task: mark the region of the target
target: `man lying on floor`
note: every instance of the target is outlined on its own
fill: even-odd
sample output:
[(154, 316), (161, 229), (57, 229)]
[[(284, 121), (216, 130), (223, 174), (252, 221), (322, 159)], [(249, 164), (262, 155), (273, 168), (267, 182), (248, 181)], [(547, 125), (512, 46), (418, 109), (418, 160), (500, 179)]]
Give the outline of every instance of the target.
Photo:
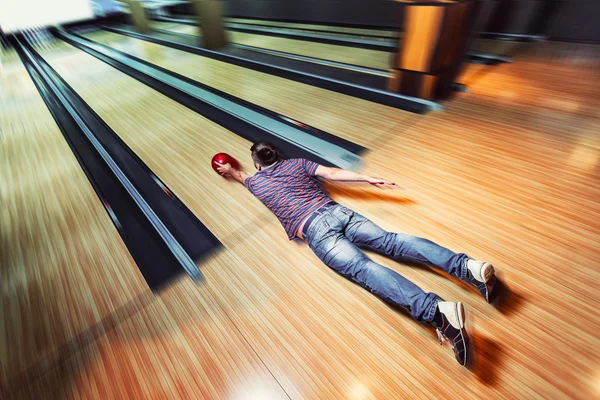
[(334, 181), (366, 182), (373, 185), (394, 185), (394, 183), (345, 170), (326, 167), (305, 159), (282, 159), (276, 147), (268, 142), (258, 142), (251, 147), (251, 154), (257, 173), (251, 177), (228, 164), (217, 164), (219, 173), (229, 176), (242, 183), (277, 216), (291, 240), (297, 237), (305, 241), (313, 251), (326, 265), (385, 300), (408, 310), (414, 319), (428, 322), (435, 327), (441, 340), (446, 339), (451, 343), (457, 360), (462, 366), (467, 363), (468, 339), (465, 327), (465, 316), (462, 302), (445, 302), (437, 294), (425, 292), (415, 284), (396, 272), (372, 261), (360, 249), (370, 249), (396, 259), (407, 259), (434, 266), (477, 287), (486, 300), (491, 303), (496, 281), (494, 267), (489, 263), (473, 260), (463, 253), (455, 253), (428, 240), (404, 234), (387, 232), (363, 216), (333, 201), (324, 191), (316, 178)]

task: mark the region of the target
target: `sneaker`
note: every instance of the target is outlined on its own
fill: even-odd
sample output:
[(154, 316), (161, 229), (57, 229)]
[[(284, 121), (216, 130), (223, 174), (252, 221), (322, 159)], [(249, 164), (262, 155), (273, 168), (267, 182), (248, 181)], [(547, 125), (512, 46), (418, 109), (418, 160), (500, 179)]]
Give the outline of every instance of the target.
[(464, 367), (467, 362), (467, 354), (468, 338), (467, 333), (464, 327), (465, 316), (463, 304), (459, 302), (438, 302), (438, 309), (442, 318), (442, 324), (436, 329), (441, 345), (445, 340), (451, 344), (457, 361)]
[(493, 301), (496, 294), (496, 287), (497, 279), (495, 275), (495, 270), (493, 265), (489, 263), (468, 259), (467, 262), (467, 282), (475, 286), (489, 304)]

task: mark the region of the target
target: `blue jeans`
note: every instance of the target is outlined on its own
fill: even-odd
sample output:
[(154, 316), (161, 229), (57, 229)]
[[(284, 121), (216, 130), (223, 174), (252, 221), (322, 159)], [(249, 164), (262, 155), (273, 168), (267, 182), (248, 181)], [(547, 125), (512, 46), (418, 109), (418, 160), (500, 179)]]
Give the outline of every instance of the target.
[(438, 302), (443, 300), (435, 293), (426, 293), (416, 285), (398, 273), (371, 260), (363, 252), (361, 248), (372, 250), (396, 260), (408, 260), (431, 265), (461, 279), (466, 279), (466, 265), (467, 255), (455, 253), (428, 240), (404, 234), (387, 232), (366, 218), (343, 206), (336, 204), (319, 213), (304, 230), (304, 238), (315, 254), (328, 266), (345, 277), (355, 282), (386, 301), (409, 310), (415, 320), (432, 322)]

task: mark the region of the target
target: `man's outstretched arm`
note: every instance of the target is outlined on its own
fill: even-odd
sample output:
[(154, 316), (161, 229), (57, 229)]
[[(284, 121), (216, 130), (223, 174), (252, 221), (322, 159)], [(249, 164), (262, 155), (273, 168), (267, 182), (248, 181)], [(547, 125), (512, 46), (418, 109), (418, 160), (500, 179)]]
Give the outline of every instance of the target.
[(223, 175), (231, 177), (237, 181), (243, 184), (248, 177), (246, 173), (241, 170), (237, 169), (233, 167), (229, 164), (220, 164), (217, 162), (214, 163), (218, 166), (217, 171)]
[(376, 178), (369, 176), (342, 169), (327, 167), (321, 165), (316, 169), (315, 175), (327, 180), (341, 182), (365, 182), (376, 186), (391, 185), (395, 185), (395, 183), (381, 178)]

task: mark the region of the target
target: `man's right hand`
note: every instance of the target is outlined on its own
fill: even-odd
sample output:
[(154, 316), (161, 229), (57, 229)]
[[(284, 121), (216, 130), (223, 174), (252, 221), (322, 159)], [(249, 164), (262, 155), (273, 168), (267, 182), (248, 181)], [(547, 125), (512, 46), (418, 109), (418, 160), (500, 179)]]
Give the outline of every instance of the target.
[(235, 170), (229, 163), (223, 164), (221, 164), (215, 161), (214, 163), (217, 165), (217, 172), (223, 175), (232, 175), (234, 170)]
[(244, 172), (235, 168), (228, 163), (226, 164), (221, 164), (215, 161), (215, 163), (217, 166), (217, 172), (226, 177), (230, 177), (243, 184), (248, 177)]

